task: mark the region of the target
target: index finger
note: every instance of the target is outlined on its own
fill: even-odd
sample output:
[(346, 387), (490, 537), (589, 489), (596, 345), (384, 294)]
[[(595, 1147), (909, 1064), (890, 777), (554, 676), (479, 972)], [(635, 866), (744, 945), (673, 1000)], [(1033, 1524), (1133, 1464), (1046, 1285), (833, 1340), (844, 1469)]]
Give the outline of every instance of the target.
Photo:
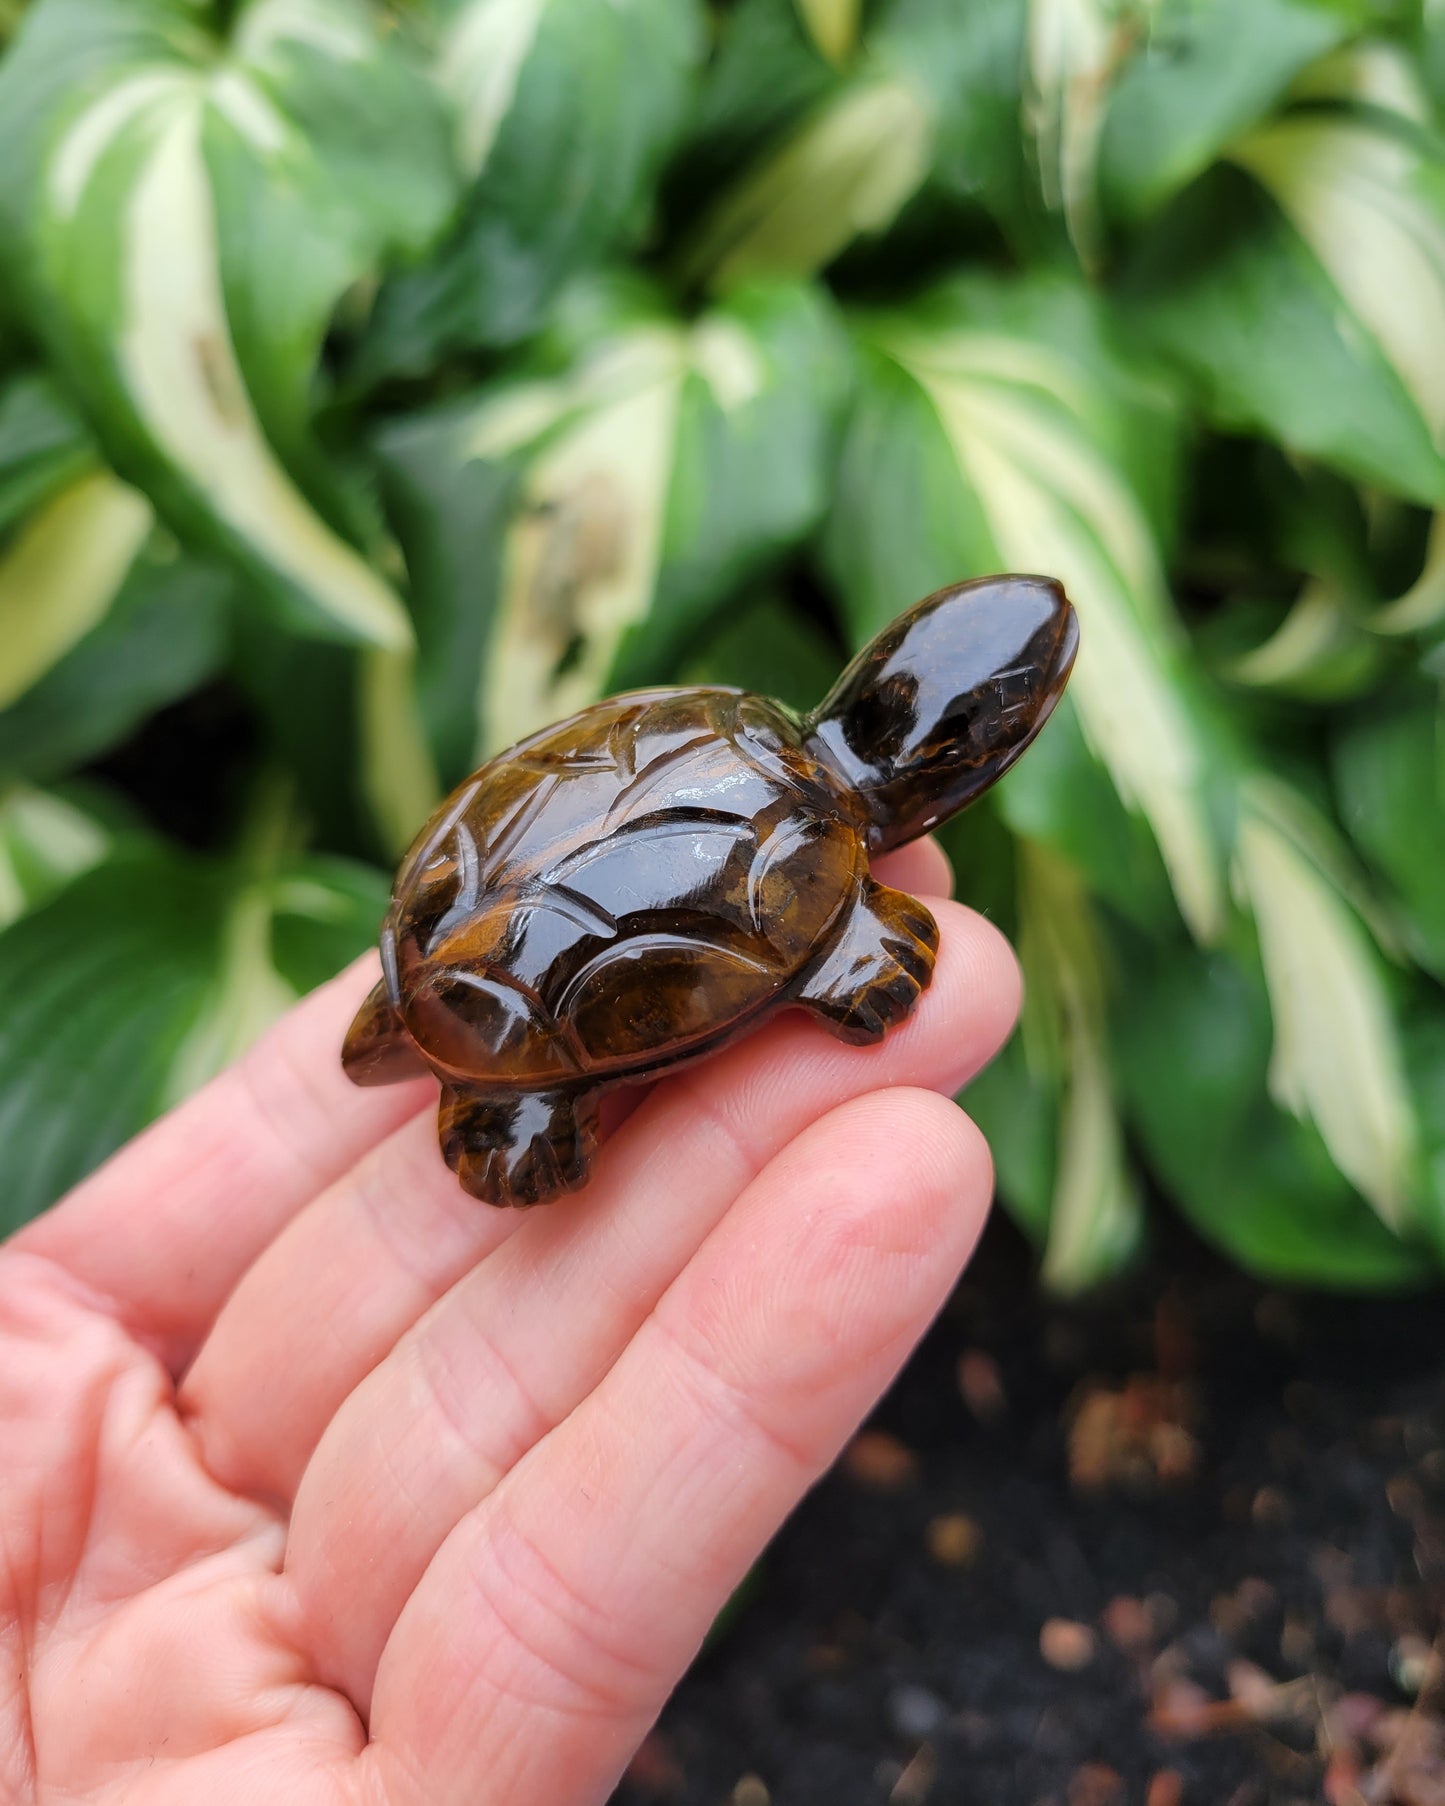
[[(13, 1245), (50, 1259), (94, 1292), (177, 1373), (184, 1368), (242, 1275), (298, 1212), (412, 1116), (435, 1103), (436, 1087), (430, 1078), (382, 1088), (357, 1088), (340, 1069), (339, 1052), (348, 1022), (378, 976), (378, 956), (369, 953), (297, 1004), (237, 1063), (122, 1149), (58, 1205), (19, 1233)], [(878, 868), (891, 882), (927, 894), (949, 894), (952, 876), (947, 859), (931, 836), (893, 853)]]

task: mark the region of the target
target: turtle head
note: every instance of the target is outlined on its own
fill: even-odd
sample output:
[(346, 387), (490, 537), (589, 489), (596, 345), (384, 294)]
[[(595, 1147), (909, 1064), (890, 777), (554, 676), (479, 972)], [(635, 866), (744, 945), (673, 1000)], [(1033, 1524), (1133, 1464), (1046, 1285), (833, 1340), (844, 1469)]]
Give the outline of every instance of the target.
[(1042, 727), (1065, 687), (1079, 643), (1076, 616), (1059, 583), (1043, 576), (1003, 575), (945, 588), (926, 598), (887, 627), (851, 662), (809, 723), (813, 749), (857, 792), (870, 820), (869, 848), (876, 853), (912, 840), (947, 819), (982, 793), (1018, 758)]

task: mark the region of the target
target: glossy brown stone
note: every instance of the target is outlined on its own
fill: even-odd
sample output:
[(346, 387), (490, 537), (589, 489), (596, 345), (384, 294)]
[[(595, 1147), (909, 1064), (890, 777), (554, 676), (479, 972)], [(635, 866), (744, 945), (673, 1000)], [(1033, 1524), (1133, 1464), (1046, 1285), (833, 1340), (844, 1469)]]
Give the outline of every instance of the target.
[(354, 1020), (342, 1056), (357, 1084), (387, 1083), (428, 1070), (440, 1077), (442, 1151), (468, 1193), (497, 1205), (537, 1204), (585, 1183), (595, 1149), (598, 1094), (716, 1050), (785, 1005), (802, 1006), (842, 1040), (871, 1044), (906, 1015), (931, 976), (938, 930), (924, 905), (870, 877), (870, 858), (925, 833), (981, 794), (1028, 746), (1064, 689), (1077, 646), (1077, 621), (1059, 585), (1045, 578), (1006, 576), (939, 591), (900, 617), (853, 660), (817, 711), (803, 718), (772, 700), (726, 688), (666, 688), (614, 697), (526, 739), (476, 772), (441, 805), (401, 863), (382, 937), (384, 977)]

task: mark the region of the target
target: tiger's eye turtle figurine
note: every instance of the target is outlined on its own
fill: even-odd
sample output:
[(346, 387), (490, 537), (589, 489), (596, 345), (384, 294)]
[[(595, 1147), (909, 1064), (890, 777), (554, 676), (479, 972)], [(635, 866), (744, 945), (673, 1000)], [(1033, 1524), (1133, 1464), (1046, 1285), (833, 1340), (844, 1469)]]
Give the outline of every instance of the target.
[(441, 1079), (440, 1138), (444, 1156), (469, 1194), (496, 1205), (534, 1205), (585, 1184), (595, 1151), (598, 1094), (712, 1052), (787, 1006), (801, 1006), (847, 1043), (870, 1044), (905, 1017), (932, 975), (938, 930), (924, 905), (873, 880), (870, 859), (924, 834), (983, 793), (1028, 747), (1062, 693), (1076, 654), (1078, 623), (1060, 585), (1043, 577), (1003, 576), (941, 590), (902, 615), (853, 660), (818, 710), (804, 717), (772, 700), (726, 687), (659, 688), (607, 699), (522, 741), (471, 776), (439, 807), (401, 863), (381, 939), (384, 976), (358, 1013), (343, 1046), (343, 1067), (359, 1085), (386, 1084), (430, 1070)]

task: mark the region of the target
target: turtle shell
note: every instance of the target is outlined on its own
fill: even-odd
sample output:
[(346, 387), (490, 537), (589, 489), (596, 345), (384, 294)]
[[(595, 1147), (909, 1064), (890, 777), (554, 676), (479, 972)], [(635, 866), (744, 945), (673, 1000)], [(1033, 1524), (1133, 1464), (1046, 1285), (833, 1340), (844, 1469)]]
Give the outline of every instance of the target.
[(402, 864), (382, 940), (388, 991), (412, 1039), (437, 1070), (490, 1086), (618, 1077), (701, 1053), (795, 990), (807, 966), (830, 944), (867, 876), (855, 801), (804, 748), (798, 722), (781, 706), (738, 690), (688, 688), (635, 693), (601, 703), (524, 741), (467, 780), (438, 812)]

